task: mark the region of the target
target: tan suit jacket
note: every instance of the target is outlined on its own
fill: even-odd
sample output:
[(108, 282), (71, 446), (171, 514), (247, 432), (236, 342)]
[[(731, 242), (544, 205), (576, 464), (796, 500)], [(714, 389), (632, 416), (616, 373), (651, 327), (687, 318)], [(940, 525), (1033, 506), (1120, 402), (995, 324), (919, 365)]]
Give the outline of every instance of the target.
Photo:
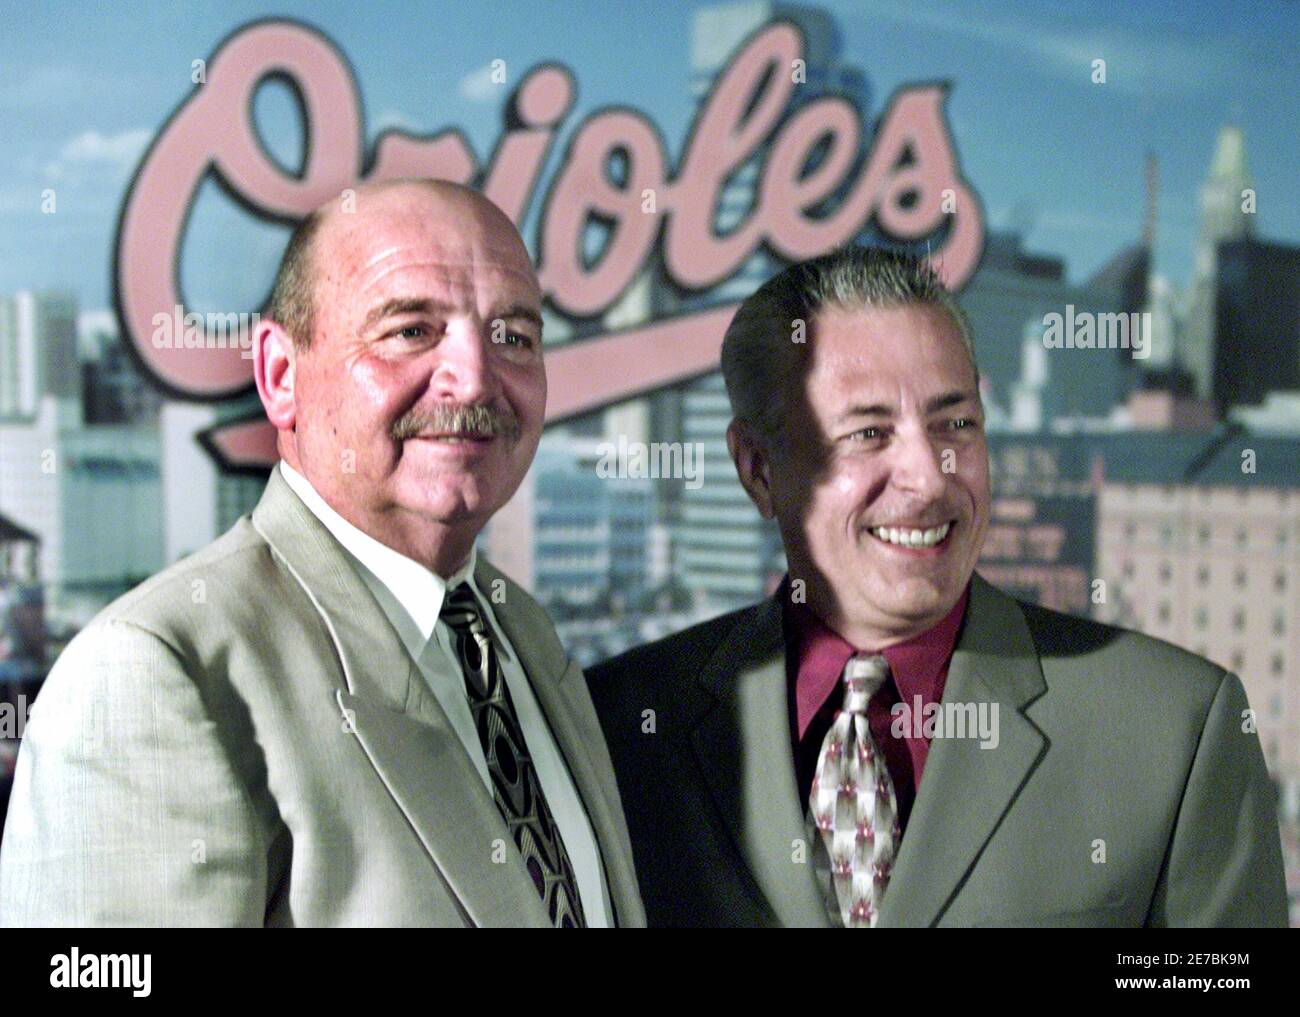
[[(548, 926), (543, 906), (494, 801), (432, 692), (340, 546), (274, 471), (260, 505), (213, 545), (171, 567), (105, 609), (66, 649), (38, 697), (19, 756), (0, 859), (0, 923), (7, 925), (333, 925)], [(494, 611), (517, 651), (592, 823), (617, 924), (644, 924), (614, 772), (579, 667), (566, 656), (544, 611), (526, 593), (480, 557), (475, 576), (480, 588), (506, 590)]]

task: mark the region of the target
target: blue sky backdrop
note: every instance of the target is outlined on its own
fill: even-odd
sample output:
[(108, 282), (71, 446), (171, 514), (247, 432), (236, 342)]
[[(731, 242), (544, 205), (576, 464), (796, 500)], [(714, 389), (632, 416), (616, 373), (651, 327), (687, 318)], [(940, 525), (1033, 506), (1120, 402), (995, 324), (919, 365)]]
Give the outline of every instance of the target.
[[(1083, 278), (1139, 234), (1143, 211), (1145, 151), (1157, 153), (1161, 172), (1156, 268), (1181, 286), (1188, 280), (1198, 216), (1197, 197), (1220, 126), (1229, 120), (1242, 126), (1259, 199), (1259, 235), (1300, 244), (1300, 206), (1294, 192), (1300, 149), (1296, 127), (1300, 73), (1300, 3), (1295, 0), (1106, 2), (823, 0), (842, 32), (844, 58), (866, 72), (873, 98), (870, 120), (898, 86), (922, 80), (950, 79), (949, 117), (966, 175), (982, 198), (992, 226), (1030, 222), (1029, 247), (1066, 258), (1071, 278)], [(556, 59), (574, 70), (579, 97), (558, 138), (560, 152), (585, 112), (614, 102), (640, 107), (658, 124), (675, 159), (693, 110), (688, 91), (690, 24), (697, 3), (563, 0), (359, 4), (351, 1), (302, 4), (62, 3), (5, 7), (0, 53), (0, 293), (23, 288), (70, 288), (87, 309), (107, 307), (114, 224), (128, 182), (149, 139), (191, 88), (190, 67), (242, 23), (271, 16), (299, 17), (326, 32), (350, 60), (363, 96), (368, 143), (386, 125), (428, 131), (459, 125), (483, 160), (501, 132), (501, 108), (508, 90), (483, 85), (491, 60), (506, 59), (511, 84), (536, 63)], [(184, 290), (199, 309), (253, 307), (264, 296), (287, 231), (254, 222), (211, 187), (199, 199), (183, 262)], [(287, 89), (265, 86), (257, 106), (262, 133), (279, 158), (296, 164), (300, 139)], [(40, 214), (40, 192), (57, 189), (58, 215)], [(1091, 60), (1107, 60), (1107, 84), (1091, 83)]]

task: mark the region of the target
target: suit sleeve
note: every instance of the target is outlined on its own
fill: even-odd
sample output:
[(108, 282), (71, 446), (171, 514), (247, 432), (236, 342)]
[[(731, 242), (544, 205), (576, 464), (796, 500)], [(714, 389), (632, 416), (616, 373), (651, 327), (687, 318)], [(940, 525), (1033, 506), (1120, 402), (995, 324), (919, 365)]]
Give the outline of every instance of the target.
[(1242, 685), (1235, 675), (1225, 673), (1206, 719), (1185, 788), (1167, 858), (1154, 894), (1150, 925), (1180, 927), (1286, 927), (1288, 906), (1274, 791), (1266, 766)]
[(265, 910), (267, 865), (256, 816), (246, 793), (238, 784), (204, 704), (179, 655), (160, 637), (127, 622), (105, 620), (84, 631), (67, 647), (38, 695), (21, 746), (4, 836), (0, 843), (0, 924), (11, 926), (207, 926), (262, 925)]

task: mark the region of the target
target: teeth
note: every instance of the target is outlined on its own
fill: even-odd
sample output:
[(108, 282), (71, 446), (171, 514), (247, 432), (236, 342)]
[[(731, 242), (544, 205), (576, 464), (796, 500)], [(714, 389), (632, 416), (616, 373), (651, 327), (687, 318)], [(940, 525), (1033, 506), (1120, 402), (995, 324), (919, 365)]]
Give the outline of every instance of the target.
[(944, 524), (938, 527), (924, 530), (887, 527), (870, 528), (870, 532), (880, 540), (904, 547), (932, 547), (944, 539), (951, 528), (951, 524)]

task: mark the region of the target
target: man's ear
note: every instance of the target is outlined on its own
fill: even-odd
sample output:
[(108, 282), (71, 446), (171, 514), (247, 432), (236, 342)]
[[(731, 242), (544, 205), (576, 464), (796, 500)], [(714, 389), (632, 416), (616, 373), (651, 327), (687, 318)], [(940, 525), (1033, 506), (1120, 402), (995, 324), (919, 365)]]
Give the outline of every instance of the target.
[(767, 447), (748, 423), (734, 418), (729, 425), (726, 434), (727, 446), (742, 484), (762, 517), (770, 520), (775, 513), (771, 487), (770, 462)]
[(254, 334), (253, 353), (254, 374), (258, 393), (270, 422), (281, 432), (292, 430), (296, 423), (295, 374), (296, 350), (292, 339), (281, 325), (269, 319), (260, 319)]

